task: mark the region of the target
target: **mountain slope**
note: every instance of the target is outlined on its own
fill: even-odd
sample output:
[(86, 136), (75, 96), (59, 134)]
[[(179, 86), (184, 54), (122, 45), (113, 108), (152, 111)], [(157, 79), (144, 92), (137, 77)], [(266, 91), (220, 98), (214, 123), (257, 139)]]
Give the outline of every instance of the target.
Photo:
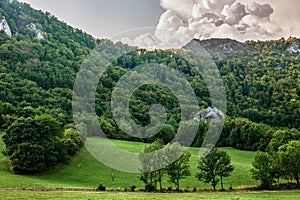
[[(6, 121), (0, 118), (1, 124), (5, 124), (3, 128), (7, 127), (10, 122), (16, 117), (21, 115), (23, 109), (27, 107), (32, 113), (39, 112), (47, 112), (53, 115), (60, 120), (64, 124), (72, 121), (71, 114), (71, 101), (73, 85), (76, 73), (86, 55), (96, 46), (97, 42), (93, 37), (83, 32), (57, 20), (53, 15), (32, 9), (28, 4), (22, 3), (16, 1), (0, 0), (0, 19), (5, 20), (5, 24), (6, 30), (0, 31), (0, 100), (2, 106), (11, 108), (9, 109), (2, 109), (2, 115), (13, 115), (13, 119)], [(6, 33), (8, 28), (11, 30), (11, 34)], [(40, 107), (41, 111), (33, 110)]]
[[(11, 37), (5, 30), (0, 31), (0, 123), (3, 130), (9, 126), (15, 119), (22, 116), (26, 117), (41, 113), (46, 113), (50, 114), (60, 121), (62, 125), (72, 123), (72, 91), (76, 74), (87, 55), (99, 44), (108, 49), (106, 53), (110, 55), (109, 49), (121, 44), (115, 44), (108, 40), (98, 40), (83, 32), (57, 20), (53, 15), (32, 9), (29, 5), (15, 1), (0, 0), (0, 20), (5, 19), (11, 31)], [(242, 43), (228, 39), (194, 40), (186, 47), (196, 50), (203, 47), (211, 54), (219, 69), (226, 88), (228, 104), (228, 116), (234, 118), (247, 118), (257, 123), (264, 123), (276, 129), (281, 128), (300, 128), (300, 86), (299, 71), (300, 67), (299, 44), (299, 39), (291, 38), (271, 41), (249, 41)], [(183, 73), (192, 84), (198, 97), (200, 108), (206, 108), (210, 106), (209, 93), (205, 83), (199, 74), (184, 60), (172, 52), (158, 50), (150, 52), (139, 50), (124, 55), (111, 64), (113, 68), (107, 70), (105, 78), (101, 78), (96, 97), (96, 110), (101, 125), (105, 125), (104, 130), (110, 138), (131, 139), (117, 127), (112, 117), (110, 107), (111, 93), (113, 88), (123, 74), (140, 64), (155, 62), (169, 66)], [(168, 110), (169, 118), (167, 126), (157, 135), (169, 140), (178, 129), (179, 111), (178, 102), (171, 91), (164, 90), (160, 87), (145, 87), (133, 94), (131, 107), (132, 115), (136, 122), (145, 125), (149, 120), (149, 105), (156, 103), (163, 103)], [(229, 132), (224, 131), (224, 146), (228, 145), (231, 128)], [(199, 131), (197, 145), (201, 143), (205, 128)], [(263, 138), (267, 140), (269, 136), (261, 134)], [(251, 147), (252, 143), (247, 145)]]
[(282, 127), (280, 126), (299, 128), (299, 103), (300, 87), (299, 74), (300, 69), (299, 65), (300, 57), (300, 40), (296, 38), (290, 38), (286, 40), (282, 38), (281, 40), (261, 41), (249, 41), (242, 43), (228, 39), (214, 39), (202, 41), (194, 40), (187, 44), (185, 48), (195, 51), (201, 51), (201, 48), (205, 49), (211, 56), (216, 63), (222, 76), (227, 89), (228, 109), (229, 116), (240, 116), (245, 117), (257, 122), (263, 122), (275, 126)]

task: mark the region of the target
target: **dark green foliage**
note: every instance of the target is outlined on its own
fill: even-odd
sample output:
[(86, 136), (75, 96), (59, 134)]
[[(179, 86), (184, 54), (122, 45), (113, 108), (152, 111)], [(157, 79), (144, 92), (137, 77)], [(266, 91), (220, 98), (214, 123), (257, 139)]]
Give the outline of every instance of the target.
[(223, 178), (226, 177), (230, 176), (231, 172), (235, 169), (234, 168), (231, 164), (231, 160), (230, 157), (226, 151), (220, 150), (215, 148), (209, 152), (204, 158), (199, 161), (198, 169), (201, 171), (196, 174), (197, 178), (207, 184), (211, 183), (215, 192), (216, 188), (216, 187), (219, 181), (221, 181), (221, 189), (224, 190), (223, 183)]
[(163, 165), (165, 161), (165, 158), (157, 154), (155, 154), (152, 156), (146, 154), (162, 149), (163, 147), (163, 141), (159, 139), (157, 139), (149, 146), (145, 147), (144, 151), (139, 155), (139, 158), (142, 164), (141, 174), (139, 178), (145, 185), (145, 191), (151, 192), (152, 191), (156, 191), (157, 187), (157, 183), (158, 185), (159, 183), (160, 191), (162, 191), (162, 178), (164, 174), (164, 169), (158, 165)]
[(290, 141), (289, 143), (284, 145), (279, 148), (279, 154), (281, 161), (281, 167), (283, 168), (284, 174), (286, 178), (290, 178), (294, 179), (297, 183), (298, 188), (300, 185), (300, 164), (299, 160), (300, 156), (300, 142), (298, 139), (297, 141), (293, 140), (295, 141)]
[(131, 192), (135, 192), (136, 187), (137, 186), (133, 185), (129, 188), (131, 188)]
[(233, 165), (231, 165), (231, 159), (227, 152), (225, 151), (219, 150), (219, 157), (220, 157), (218, 161), (218, 168), (219, 168), (217, 172), (218, 176), (220, 177), (221, 189), (224, 190), (223, 182), (223, 178), (226, 177), (230, 176), (231, 174), (234, 170), (235, 169)]
[[(184, 177), (190, 176), (190, 165), (189, 165), (191, 154), (184, 151), (187, 150), (178, 143), (169, 144), (165, 146), (163, 144), (163, 140), (157, 139), (149, 146), (145, 147), (144, 151), (140, 154), (139, 158), (142, 164), (141, 174), (139, 178), (145, 185), (145, 191), (151, 192), (157, 190), (157, 184), (159, 184), (160, 191), (162, 191), (162, 179), (164, 174), (168, 174), (170, 183), (175, 183), (176, 191), (179, 191), (180, 187), (180, 180), (186, 178)], [(151, 152), (155, 152), (151, 155), (147, 155)], [(158, 150), (163, 150), (159, 153)], [(167, 167), (163, 167), (167, 165)]]
[(273, 183), (275, 183), (275, 178), (273, 175), (274, 172), (272, 156), (267, 153), (263, 152), (258, 152), (255, 157), (255, 159), (252, 164), (254, 168), (251, 171), (252, 175), (255, 180), (260, 180), (260, 187), (263, 189), (270, 189)]
[(105, 191), (106, 189), (106, 187), (102, 184), (100, 184), (97, 189), (99, 191)]
[[(0, 120), (8, 121), (13, 115), (28, 117), (23, 115), (23, 108), (30, 106), (34, 109), (41, 107), (58, 120), (65, 124), (70, 123), (72, 119), (71, 108), (72, 90), (76, 74), (84, 58), (96, 45), (96, 40), (90, 36), (59, 21), (49, 13), (44, 13), (30, 8), (28, 4), (22, 3), (15, 1), (0, 1), (0, 17), (5, 17), (12, 31), (13, 36), (10, 38), (3, 32), (0, 33), (0, 101), (10, 104), (20, 112), (6, 113), (0, 112)], [(44, 40), (38, 41), (33, 33), (28, 27), (29, 23), (34, 23), (44, 34)], [(9, 126), (5, 123), (1, 128), (4, 130)]]
[[(190, 161), (191, 153), (187, 151), (184, 150), (187, 150), (178, 143), (174, 143), (172, 144), (168, 144), (165, 151), (166, 157), (166, 161), (171, 164), (170, 165), (166, 167), (166, 172), (169, 177), (169, 181), (175, 185), (176, 191), (179, 191), (180, 187), (180, 180), (185, 178), (186, 177), (191, 175), (190, 168)], [(171, 162), (174, 158), (175, 157), (179, 157), (175, 162), (171, 163)]]
[(24, 173), (24, 174), (40, 172), (44, 171), (46, 168), (45, 149), (40, 145), (36, 145), (31, 144), (28, 142), (23, 142), (25, 143), (18, 144), (16, 149), (10, 157), (9, 163), (10, 165), (10, 171), (14, 172), (15, 173)]
[(261, 150), (265, 150), (269, 142), (274, 131), (270, 126), (261, 123), (257, 123), (253, 122), (248, 119), (244, 118), (227, 118), (225, 122), (225, 126), (219, 141), (218, 146), (230, 146), (238, 149), (245, 150), (255, 151), (259, 149)]
[[(10, 167), (13, 172), (20, 173), (33, 173), (37, 172), (42, 171), (61, 162), (65, 162), (66, 156), (66, 149), (64, 144), (61, 140), (63, 135), (59, 123), (49, 115), (41, 115), (39, 116), (24, 118), (22, 117), (18, 119), (6, 130), (6, 134), (3, 136), (3, 140), (6, 146), (4, 153), (9, 158), (10, 162)], [(26, 156), (28, 156), (26, 163)], [(35, 163), (40, 162), (42, 163)]]
[(299, 156), (300, 156), (299, 132), (294, 129), (289, 130), (279, 130), (273, 135), (271, 140), (267, 148), (267, 152), (259, 152), (256, 154), (254, 162), (252, 164), (254, 168), (251, 171), (254, 179), (261, 181), (261, 187), (264, 189), (270, 189), (273, 183), (279, 183), (279, 179), (284, 179), (289, 181), (293, 179), (297, 182), (297, 186), (299, 186), (300, 174)]

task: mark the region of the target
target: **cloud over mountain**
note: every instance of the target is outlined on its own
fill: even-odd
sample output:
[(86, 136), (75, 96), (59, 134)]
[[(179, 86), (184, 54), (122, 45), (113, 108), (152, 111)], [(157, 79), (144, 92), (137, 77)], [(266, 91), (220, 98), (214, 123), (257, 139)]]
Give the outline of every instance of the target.
[(148, 34), (141, 35), (134, 41), (128, 42), (131, 44), (144, 47), (151, 46), (156, 48), (167, 47), (165, 48), (177, 47), (194, 38), (198, 39), (219, 38), (232, 38), (240, 41), (251, 40), (256, 40), (277, 39), (283, 37), (300, 36), (300, 28), (298, 23), (300, 19), (300, 13), (297, 7), (299, 1), (293, 0), (282, 1), (278, 0), (261, 0), (256, 2), (248, 0), (161, 0), (161, 5), (166, 11), (161, 16), (154, 35)]
[[(242, 2), (238, 0), (165, 0), (161, 0), (161, 5), (166, 9), (168, 14), (163, 14), (160, 19), (158, 27), (165, 29), (171, 29), (178, 32), (191, 38), (205, 39), (213, 37), (228, 37), (243, 41), (249, 39), (268, 39), (276, 37), (281, 37), (283, 34), (283, 30), (277, 22), (270, 17), (274, 12), (273, 7), (267, 3), (262, 4), (257, 2)], [(170, 18), (177, 18), (177, 20), (170, 21)]]

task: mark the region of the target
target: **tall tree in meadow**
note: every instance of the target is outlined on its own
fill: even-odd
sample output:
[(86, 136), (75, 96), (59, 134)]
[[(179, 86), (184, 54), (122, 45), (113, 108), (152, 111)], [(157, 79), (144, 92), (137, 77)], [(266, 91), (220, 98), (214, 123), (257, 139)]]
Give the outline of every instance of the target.
[[(166, 173), (168, 174), (170, 182), (175, 184), (176, 190), (179, 191), (180, 189), (180, 180), (186, 178), (186, 177), (191, 175), (190, 168), (190, 161), (191, 153), (187, 151), (186, 150), (185, 148), (178, 143), (173, 143), (172, 144), (168, 144), (165, 148), (166, 162), (171, 163), (170, 165), (166, 167)], [(179, 157), (176, 161), (172, 163), (173, 159)]]
[(224, 190), (223, 183), (223, 178), (226, 177), (230, 176), (232, 171), (234, 170), (234, 166), (231, 165), (231, 161), (230, 157), (226, 151), (220, 150), (216, 148), (215, 148), (207, 154), (204, 158), (199, 161), (198, 169), (201, 170), (196, 174), (196, 178), (197, 178), (204, 183), (207, 184), (211, 183), (212, 187), (213, 187), (214, 191), (216, 191), (216, 187), (219, 181), (221, 180), (221, 184), (222, 190)]
[(300, 184), (300, 164), (299, 160), (300, 156), (300, 141), (298, 140), (296, 141), (291, 141), (287, 144), (280, 147), (279, 149), (279, 153), (282, 163), (283, 167), (287, 177), (291, 177), (297, 182), (297, 186), (299, 186)]
[(255, 156), (254, 160), (252, 164), (253, 165), (253, 169), (251, 169), (252, 177), (256, 180), (260, 180), (260, 187), (264, 189), (270, 189), (273, 183), (275, 182), (273, 174), (274, 169), (273, 165), (273, 161), (272, 156), (265, 152), (258, 152)]
[(234, 170), (235, 169), (233, 165), (231, 165), (231, 159), (229, 155), (226, 151), (220, 150), (218, 150), (219, 158), (218, 162), (218, 166), (217, 175), (220, 177), (221, 189), (224, 190), (223, 182), (223, 178), (225, 177), (229, 177)]
[(150, 145), (145, 147), (144, 151), (139, 155), (139, 161), (140, 159), (142, 165), (140, 170), (141, 172), (139, 178), (145, 185), (145, 190), (151, 192), (149, 191), (153, 191), (157, 189), (157, 183), (159, 184), (160, 190), (161, 192), (162, 190), (162, 178), (164, 174), (164, 170), (162, 167), (164, 163), (164, 158), (163, 153), (157, 153), (157, 151), (163, 148), (163, 142), (161, 139), (157, 139)]

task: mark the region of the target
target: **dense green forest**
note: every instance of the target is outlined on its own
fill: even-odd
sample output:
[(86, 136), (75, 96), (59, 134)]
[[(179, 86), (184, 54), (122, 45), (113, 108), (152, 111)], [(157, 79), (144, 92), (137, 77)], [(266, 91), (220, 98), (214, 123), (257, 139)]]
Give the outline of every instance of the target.
[[(34, 119), (44, 118), (55, 121), (61, 129), (69, 130), (73, 123), (72, 108), (73, 87), (77, 73), (82, 63), (92, 50), (99, 45), (103, 49), (100, 53), (110, 55), (109, 50), (118, 45), (126, 46), (120, 43), (115, 44), (108, 40), (100, 40), (93, 37), (60, 21), (49, 13), (45, 13), (33, 9), (27, 4), (14, 1), (0, 0), (0, 19), (5, 19), (10, 27), (12, 36), (7, 35), (4, 31), (0, 31), (0, 129), (12, 134), (17, 122), (27, 123), (36, 123)], [(280, 132), (299, 133), (300, 123), (300, 39), (294, 38), (283, 39), (268, 41), (246, 41), (244, 50), (227, 52), (225, 56), (211, 55), (221, 73), (226, 89), (228, 103), (227, 116), (224, 129), (217, 146), (228, 146), (240, 149), (253, 151), (260, 150), (265, 151), (274, 134)], [(182, 72), (193, 87), (198, 98), (199, 106), (203, 109), (211, 106), (208, 89), (200, 74), (196, 72), (188, 62), (171, 51), (165, 50), (148, 51), (135, 49), (113, 62), (99, 81), (96, 97), (96, 110), (99, 122), (106, 134), (109, 138), (149, 142), (153, 142), (158, 136), (166, 143), (172, 139), (177, 131), (180, 118), (180, 111), (178, 102), (171, 90), (155, 85), (145, 86), (136, 91), (131, 98), (130, 107), (132, 116), (137, 123), (147, 125), (150, 119), (148, 114), (149, 108), (152, 104), (161, 103), (166, 109), (169, 116), (164, 127), (155, 137), (144, 140), (128, 136), (119, 129), (114, 121), (110, 108), (111, 93), (118, 80), (129, 70), (143, 63), (160, 63)], [(199, 121), (200, 125), (193, 146), (201, 146), (208, 124)], [(33, 23), (43, 34), (43, 38), (38, 38), (36, 34), (29, 26)], [(61, 140), (66, 144), (66, 136), (71, 134), (60, 135)], [(27, 147), (33, 151), (40, 149), (32, 145)], [(9, 145), (9, 136), (3, 138)], [(210, 51), (219, 51), (217, 47)], [(31, 141), (20, 139), (24, 143)], [(8, 148), (5, 155), (10, 155)], [(224, 41), (230, 44), (232, 40)]]

